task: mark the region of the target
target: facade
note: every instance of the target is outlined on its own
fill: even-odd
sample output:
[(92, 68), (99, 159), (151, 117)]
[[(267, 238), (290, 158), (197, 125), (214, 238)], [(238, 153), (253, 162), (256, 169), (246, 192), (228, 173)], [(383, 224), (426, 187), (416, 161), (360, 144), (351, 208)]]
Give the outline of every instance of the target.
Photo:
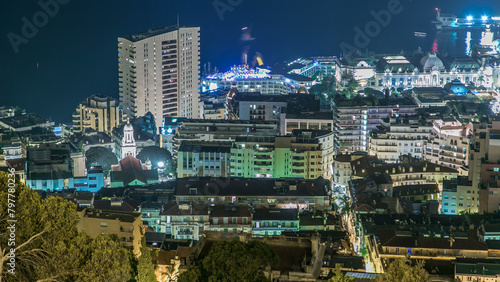
[(389, 175), (392, 182), (392, 187), (414, 185), (437, 184), (440, 192), (443, 190), (443, 181), (457, 178), (458, 172), (454, 169), (429, 162), (428, 161), (411, 159), (407, 161), (396, 164), (385, 164), (378, 162), (375, 160), (369, 160), (367, 157), (354, 160), (351, 162), (352, 170), (353, 170), (351, 179), (363, 179), (366, 175), (373, 176), (386, 174)]
[(114, 98), (99, 95), (95, 95), (87, 98), (86, 100), (79, 104), (73, 116), (73, 131), (76, 133), (83, 132), (87, 129), (92, 129), (99, 132), (104, 132), (111, 136), (113, 128), (118, 127), (124, 120), (123, 112)]
[(237, 137), (231, 152), (231, 176), (250, 178), (274, 178), (295, 177), (309, 179), (315, 179), (323, 175), (323, 163), (322, 165), (323, 152), (318, 140), (312, 138), (308, 139), (304, 139), (291, 136), (282, 136), (278, 137)]
[(462, 167), (466, 168), (469, 163), (469, 145), (472, 135), (471, 125), (462, 125), (458, 120), (435, 120), (433, 123), (433, 134), (425, 144), (425, 158), (430, 161), (438, 164), (458, 170)]
[(326, 179), (331, 180), (333, 176), (333, 167), (335, 151), (335, 136), (333, 132), (328, 130), (293, 130), (292, 135), (299, 138), (303, 138), (310, 139), (315, 138), (321, 146), (322, 150), (322, 158), (321, 162), (322, 166), (322, 177)]
[(345, 188), (349, 186), (349, 181), (351, 180), (352, 172), (351, 162), (352, 158), (353, 155), (349, 154), (345, 154), (339, 153), (341, 154), (337, 154), (334, 158), (334, 179), (333, 181), (334, 185), (339, 186)]
[(472, 123), (473, 139), (470, 145), (470, 150), (469, 169), (468, 173), (469, 179), (472, 183), (471, 189), (480, 195), (479, 206), (479, 213), (487, 212), (491, 213), (500, 209), (500, 190), (497, 184), (497, 179), (500, 174), (500, 166), (497, 161), (500, 161), (500, 121), (496, 120), (492, 120), (482, 123)]
[(423, 87), (442, 87), (455, 80), (468, 84), (472, 82), (476, 84), (481, 84), (486, 87), (491, 87), (493, 82), (491, 71), (486, 70), (488, 67), (483, 67), (470, 57), (462, 57), (450, 58), (452, 63), (445, 65), (443, 62), (435, 53), (431, 53), (421, 58), (419, 64), (414, 65), (408, 61), (411, 59), (404, 56), (390, 56), (382, 58), (386, 63), (383, 68), (379, 68), (376, 73), (375, 79), (380, 87), (400, 87), (404, 88)]
[(199, 204), (167, 204), (164, 209), (160, 214), (161, 219), (160, 223), (162, 227), (160, 232), (165, 233), (172, 236), (173, 239), (199, 240), (205, 230), (208, 230), (209, 226), (209, 210), (207, 205)]
[(335, 131), (335, 123), (333, 119), (333, 113), (330, 111), (316, 111), (314, 112), (304, 112), (296, 114), (288, 112), (281, 114), (280, 121), (280, 131), (281, 135), (286, 135), (292, 133), (293, 130), (322, 130)]
[(131, 248), (136, 257), (140, 256), (141, 241), (143, 236), (142, 227), (141, 214), (133, 212), (111, 211), (92, 209), (83, 209), (78, 212), (80, 219), (77, 225), (78, 231), (82, 231), (94, 239), (101, 234), (113, 234), (117, 235), (121, 243), (126, 246)]
[(500, 260), (496, 259), (457, 259), (454, 269), (454, 277), (456, 281), (477, 281), (492, 282), (500, 280)]
[(407, 89), (417, 87), (442, 87), (455, 80), (459, 81), (466, 84), (472, 83), (490, 88), (493, 84), (494, 80), (492, 67), (487, 65), (483, 65), (471, 57), (447, 57), (444, 61), (435, 53), (424, 54), (420, 50), (411, 54), (393, 55), (376, 55), (371, 58), (354, 59), (342, 66), (342, 69), (352, 73), (354, 77), (362, 87), (369, 87), (381, 90), (388, 88), (398, 88)]
[[(238, 118), (241, 120), (278, 120), (281, 113), (287, 104), (287, 96), (251, 94), (246, 95), (243, 92), (238, 99)], [(233, 97), (233, 101), (236, 99)]]
[(337, 139), (338, 145), (337, 149), (341, 151), (353, 152), (358, 151), (368, 151), (369, 145), (369, 133), (381, 125), (383, 119), (392, 116), (396, 114), (401, 116), (406, 115), (416, 115), (417, 106), (413, 105), (412, 102), (405, 99), (390, 99), (387, 106), (382, 104), (385, 101), (381, 101), (379, 106), (372, 105), (348, 106), (357, 102), (351, 101), (334, 107), (334, 120), (337, 131)]
[(422, 259), (427, 260), (439, 258), (441, 260), (446, 260), (450, 261), (456, 259), (456, 257), (469, 258), (488, 258), (488, 249), (486, 245), (475, 238), (468, 236), (467, 232), (463, 232), (465, 236), (458, 236), (454, 238), (450, 237), (446, 238), (439, 233), (434, 236), (430, 236), (407, 234), (407, 232), (397, 232), (397, 230), (388, 230), (384, 229), (378, 231), (377, 237), (379, 237), (380, 243), (379, 247), (380, 257), (385, 258), (400, 258), (408, 256), (415, 259)]
[(230, 174), (229, 168), (231, 152), (232, 142), (200, 141), (183, 141), (177, 153), (177, 177), (181, 178), (184, 177), (198, 176), (203, 177), (207, 176), (218, 177), (228, 177)]
[(65, 144), (55, 145), (57, 144), (45, 144), (40, 146), (37, 148), (30, 148), (28, 151), (27, 162), (26, 185), (35, 190), (50, 191), (67, 189), (68, 188), (73, 188), (73, 176), (72, 172), (69, 145)]
[(140, 207), (140, 211), (142, 214), (142, 219), (144, 223), (145, 223), (155, 231), (153, 232), (160, 232), (161, 228), (161, 220), (160, 213), (162, 212), (163, 208), (163, 204), (159, 202), (143, 202)]
[(467, 177), (460, 177), (450, 180), (444, 180), (443, 185), (442, 198), (441, 213), (449, 215), (457, 215), (467, 213), (477, 213), (479, 210), (479, 198), (480, 200), (478, 190), (472, 188), (472, 181), (469, 181)]
[(253, 215), (252, 224), (252, 234), (255, 236), (265, 236), (280, 235), (286, 231), (299, 231), (299, 222), (298, 210), (294, 209), (256, 209)]
[(370, 135), (369, 152), (371, 155), (375, 155), (381, 160), (388, 163), (395, 163), (400, 161), (400, 156), (405, 155), (410, 155), (415, 158), (420, 159), (424, 157), (424, 142), (429, 139), (432, 133), (432, 125), (429, 123), (415, 116), (407, 117), (400, 117), (392, 116), (385, 119), (381, 122), (382, 128), (372, 131)]
[(203, 104), (203, 115), (200, 117), (204, 119), (215, 120), (221, 120), (225, 119), (225, 104), (221, 103), (217, 103), (205, 101)]
[(230, 205), (226, 206), (222, 205), (216, 205), (211, 208), (210, 214), (210, 225), (209, 230), (212, 231), (227, 233), (252, 233), (252, 214), (249, 206), (245, 205), (235, 206), (237, 205)]
[(78, 191), (88, 191), (92, 193), (95, 193), (104, 187), (104, 175), (103, 171), (101, 167), (92, 167), (85, 176), (79, 176), (81, 177), (74, 176), (74, 188)]
[(118, 38), (118, 59), (120, 103), (128, 117), (136, 117), (143, 116), (150, 111), (158, 122), (165, 117), (178, 117), (199, 118), (200, 52), (200, 27), (183, 27), (173, 26), (160, 29), (152, 30), (123, 38)]

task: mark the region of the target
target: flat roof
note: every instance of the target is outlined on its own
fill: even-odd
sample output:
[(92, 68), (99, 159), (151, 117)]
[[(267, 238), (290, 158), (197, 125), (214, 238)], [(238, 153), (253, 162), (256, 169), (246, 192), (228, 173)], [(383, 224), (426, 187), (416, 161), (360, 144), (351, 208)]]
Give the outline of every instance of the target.
[(124, 38), (130, 41), (135, 42), (136, 42), (149, 38), (166, 33), (178, 30), (182, 28), (195, 28), (197, 27), (192, 27), (182, 26), (180, 27), (176, 25), (166, 27), (162, 28), (150, 29), (149, 30), (124, 37), (120, 37), (120, 38)]

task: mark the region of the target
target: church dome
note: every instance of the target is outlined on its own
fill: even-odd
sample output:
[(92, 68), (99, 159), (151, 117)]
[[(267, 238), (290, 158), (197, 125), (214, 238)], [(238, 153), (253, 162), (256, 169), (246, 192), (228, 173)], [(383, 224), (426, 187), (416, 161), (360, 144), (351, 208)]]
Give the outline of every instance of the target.
[(424, 71), (440, 70), (444, 70), (444, 65), (441, 59), (439, 59), (435, 53), (431, 53), (433, 54), (429, 54), (423, 58), (422, 57), (421, 64), (423, 67)]

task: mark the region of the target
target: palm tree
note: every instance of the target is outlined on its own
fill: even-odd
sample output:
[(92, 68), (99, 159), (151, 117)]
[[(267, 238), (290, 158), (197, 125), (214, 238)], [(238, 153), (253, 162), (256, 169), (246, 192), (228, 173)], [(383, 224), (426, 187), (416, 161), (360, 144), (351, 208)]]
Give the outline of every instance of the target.
[(179, 273), (178, 269), (175, 266), (175, 264), (173, 264), (166, 267), (164, 272), (161, 273), (162, 280), (160, 281), (165, 282), (172, 282), (177, 281)]

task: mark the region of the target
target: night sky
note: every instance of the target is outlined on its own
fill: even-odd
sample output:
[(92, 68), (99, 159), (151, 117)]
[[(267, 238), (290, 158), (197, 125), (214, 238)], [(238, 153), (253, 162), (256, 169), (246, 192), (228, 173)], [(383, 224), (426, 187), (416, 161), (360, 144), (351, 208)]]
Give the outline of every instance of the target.
[[(18, 106), (52, 119), (55, 123), (71, 121), (71, 115), (80, 101), (94, 93), (118, 97), (117, 50), (117, 37), (147, 30), (176, 24), (178, 13), (181, 26), (201, 26), (201, 69), (206, 61), (222, 70), (239, 63), (243, 46), (239, 41), (242, 26), (252, 27), (253, 40), (250, 58), (254, 52), (261, 52), (266, 65), (302, 56), (323, 55), (340, 55), (340, 42), (352, 44), (355, 26), (364, 27), (372, 18), (369, 11), (385, 9), (389, 0), (360, 1), (316, 0), (307, 1), (283, 0), (231, 0), (237, 4), (232, 11), (226, 11), (221, 20), (211, 0), (162, 0), (122, 1), (71, 0), (61, 8), (27, 43), (19, 45), (19, 53), (15, 53), (7, 36), (11, 32), (20, 35), (23, 24), (21, 18), (25, 17), (32, 21), (33, 15), (43, 9), (34, 1), (4, 1), (1, 11), (0, 39), (0, 105)], [(368, 49), (382, 53), (399, 52), (403, 49), (413, 50), (420, 46), (427, 52), (431, 49), (435, 32), (430, 23), (435, 17), (434, 8), (439, 7), (445, 12), (464, 16), (469, 13), (479, 16), (483, 14), (500, 16), (500, 1), (467, 1), (401, 0), (403, 11), (393, 17), (389, 25), (370, 41)], [(442, 43), (439, 52), (460, 53), (464, 47), (460, 43), (455, 49)], [(413, 35), (416, 30), (426, 32), (430, 35), (425, 39), (418, 39)], [(221, 3), (228, 3), (228, 0), (217, 0)]]

